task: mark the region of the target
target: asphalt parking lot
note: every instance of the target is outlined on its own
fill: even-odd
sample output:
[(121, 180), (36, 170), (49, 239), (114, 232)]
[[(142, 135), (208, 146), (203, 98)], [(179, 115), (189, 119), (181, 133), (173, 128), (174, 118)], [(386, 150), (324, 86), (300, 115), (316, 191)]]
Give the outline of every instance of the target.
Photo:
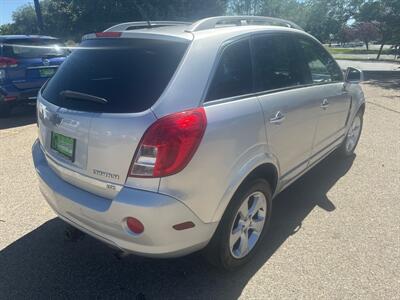
[(177, 259), (155, 260), (130, 256), (118, 261), (113, 255), (113, 250), (89, 237), (77, 242), (66, 242), (63, 237), (64, 223), (57, 218), (47, 205), (39, 192), (29, 150), (37, 135), (34, 111), (30, 109), (20, 111), (13, 118), (0, 120), (0, 299), (35, 298), (102, 298), (157, 299), (161, 298), (182, 299), (192, 298), (211, 299), (275, 299), (279, 298), (314, 299), (318, 298), (341, 299), (400, 299), (400, 80), (364, 83), (367, 104), (363, 132), (354, 157), (344, 160), (332, 155), (326, 159), (275, 199), (271, 228), (259, 254), (253, 262), (238, 272), (226, 274), (221, 273), (204, 263), (200, 254)]

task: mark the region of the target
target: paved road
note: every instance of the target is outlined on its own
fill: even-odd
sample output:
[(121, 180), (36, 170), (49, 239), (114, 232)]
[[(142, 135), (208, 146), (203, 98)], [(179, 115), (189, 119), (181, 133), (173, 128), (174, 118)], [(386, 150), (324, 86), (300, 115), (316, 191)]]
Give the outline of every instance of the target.
[(339, 299), (399, 299), (400, 279), (400, 82), (375, 82), (364, 86), (368, 102), (363, 133), (355, 156), (346, 160), (331, 156), (279, 196), (274, 202), (274, 215), (270, 232), (256, 260), (238, 272), (230, 274), (219, 273), (207, 265), (198, 254), (179, 259), (153, 260), (134, 257), (117, 260), (109, 248), (89, 237), (77, 243), (65, 242), (63, 238), (64, 225), (50, 210), (39, 193), (30, 155), (30, 147), (36, 136), (33, 113), (19, 115), (12, 120), (0, 120), (0, 185), (0, 299), (100, 297), (108, 298), (145, 299), (171, 298), (234, 299), (322, 298)]

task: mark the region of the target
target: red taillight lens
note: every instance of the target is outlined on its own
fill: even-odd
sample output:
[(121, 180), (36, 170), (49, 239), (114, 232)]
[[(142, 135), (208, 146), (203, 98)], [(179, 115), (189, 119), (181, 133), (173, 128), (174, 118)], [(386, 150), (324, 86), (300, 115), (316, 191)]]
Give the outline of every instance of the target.
[(99, 32), (95, 33), (96, 37), (107, 37), (112, 38), (119, 37), (121, 36), (121, 32), (109, 32), (105, 31), (107, 32)]
[(135, 177), (162, 177), (172, 175), (184, 169), (196, 151), (206, 129), (207, 121), (204, 108), (197, 108), (195, 109), (186, 111), (166, 116), (158, 120), (148, 128), (144, 135), (133, 159), (132, 165), (128, 176)]
[(4, 101), (12, 101), (17, 99), (17, 96), (5, 96), (4, 99)]
[(16, 67), (18, 66), (18, 62), (15, 58), (5, 57), (0, 57), (0, 68), (11, 67)]

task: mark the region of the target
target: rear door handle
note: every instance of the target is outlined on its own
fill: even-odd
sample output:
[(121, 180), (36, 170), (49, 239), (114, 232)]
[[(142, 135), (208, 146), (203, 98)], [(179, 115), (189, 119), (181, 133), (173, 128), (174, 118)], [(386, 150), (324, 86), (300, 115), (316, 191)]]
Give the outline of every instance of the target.
[(323, 99), (323, 100), (320, 107), (324, 109), (324, 110), (328, 108), (329, 104), (329, 103), (328, 99)]
[(269, 122), (273, 124), (280, 124), (285, 118), (285, 116), (280, 112), (282, 111), (278, 111), (278, 113), (277, 111), (274, 117), (270, 118)]

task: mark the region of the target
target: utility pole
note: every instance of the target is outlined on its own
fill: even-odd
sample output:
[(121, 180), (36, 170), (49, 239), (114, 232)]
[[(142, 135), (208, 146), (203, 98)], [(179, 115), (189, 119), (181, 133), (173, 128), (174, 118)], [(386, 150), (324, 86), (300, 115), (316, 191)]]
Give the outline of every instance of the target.
[(40, 34), (41, 32), (42, 34), (44, 30), (43, 26), (43, 22), (41, 10), (39, 0), (34, 0), (35, 12), (36, 12), (37, 22)]

